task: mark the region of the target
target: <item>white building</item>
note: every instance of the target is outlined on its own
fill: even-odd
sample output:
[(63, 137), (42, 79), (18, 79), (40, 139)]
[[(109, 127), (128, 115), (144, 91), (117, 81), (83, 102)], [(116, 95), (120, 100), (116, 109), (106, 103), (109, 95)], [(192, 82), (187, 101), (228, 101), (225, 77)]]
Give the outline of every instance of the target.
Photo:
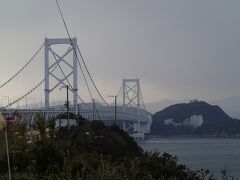
[(203, 119), (202, 115), (194, 115), (189, 118), (184, 120), (183, 125), (185, 126), (189, 126), (198, 127), (202, 125), (203, 123)]
[(174, 123), (173, 120), (174, 119), (165, 119), (164, 122), (165, 125), (169, 125)]
[(202, 115), (194, 115), (190, 117), (190, 122), (191, 126), (193, 126), (198, 127), (202, 125), (204, 121), (203, 120), (203, 119)]
[(173, 119), (165, 119), (164, 122), (165, 125), (181, 126), (187, 126), (198, 127), (202, 125), (204, 121), (202, 115), (194, 115), (186, 119), (181, 123), (175, 123)]

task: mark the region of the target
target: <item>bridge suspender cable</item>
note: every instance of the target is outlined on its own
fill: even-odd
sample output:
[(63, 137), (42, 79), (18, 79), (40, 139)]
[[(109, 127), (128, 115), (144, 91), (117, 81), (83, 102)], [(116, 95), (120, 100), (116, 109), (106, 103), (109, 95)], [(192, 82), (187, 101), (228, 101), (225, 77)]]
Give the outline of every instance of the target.
[[(77, 48), (79, 52), (81, 58), (85, 68), (93, 84), (99, 95), (103, 101), (108, 107), (109, 105), (105, 100), (96, 86), (87, 67), (82, 55), (80, 50), (78, 46), (77, 47)], [(59, 12), (61, 16), (62, 21), (64, 25), (66, 31), (69, 39), (71, 43), (71, 37), (67, 26), (65, 21), (61, 10), (59, 5), (58, 0), (56, 0), (56, 2)], [(73, 49), (76, 55), (78, 62), (79, 66), (81, 67), (77, 54), (77, 52), (74, 46)], [(84, 72), (81, 69), (82, 73)], [(84, 76), (85, 78), (85, 75)], [(86, 80), (85, 81), (86, 83)], [(93, 98), (92, 99), (93, 101)]]
[(0, 86), (1, 89), (3, 87), (11, 81), (19, 74), (31, 63), (43, 47), (44, 46), (44, 42), (37, 51), (32, 57), (33, 58), (29, 58), (31, 59), (18, 71), (9, 79), (4, 83)]
[[(5, 108), (7, 108), (13, 105), (21, 100), (30, 94), (40, 86), (44, 83), (45, 79), (46, 78), (43, 79), (33, 88), (22, 96), (16, 100), (10, 103), (4, 107), (1, 107), (0, 109)], [(52, 72), (58, 67), (56, 64), (55, 66), (52, 70), (51, 72)], [(85, 103), (80, 97), (79, 98), (83, 103)]]
[(26, 93), (18, 99), (10, 103), (4, 107), (0, 107), (3, 108), (7, 108), (18, 102), (30, 94), (35, 90), (42, 84), (44, 84), (42, 83), (46, 80), (44, 79), (42, 80), (32, 89)]
[[(45, 80), (45, 78), (43, 79), (33, 88), (22, 96), (16, 100), (10, 103), (4, 107), (1, 107), (0, 109), (7, 108), (13, 105), (21, 100), (30, 94), (35, 90), (41, 85), (42, 85)], [(55, 64), (55, 66), (51, 72), (53, 72), (56, 68), (57, 67)]]

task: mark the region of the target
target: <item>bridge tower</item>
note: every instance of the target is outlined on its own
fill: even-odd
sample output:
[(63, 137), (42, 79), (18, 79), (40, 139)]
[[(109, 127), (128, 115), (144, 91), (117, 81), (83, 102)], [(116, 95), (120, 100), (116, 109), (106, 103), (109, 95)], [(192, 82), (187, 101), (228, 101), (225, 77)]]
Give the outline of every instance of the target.
[(139, 79), (123, 79), (123, 106), (135, 106), (139, 107), (140, 105), (140, 86)]
[[(125, 106), (132, 107), (136, 107), (137, 109), (137, 114), (138, 120), (137, 118), (137, 123), (134, 123), (134, 131), (136, 131), (132, 134), (138, 136), (140, 139), (142, 135), (142, 133), (144, 137), (144, 135), (142, 132), (141, 134), (140, 119), (140, 84), (139, 79), (123, 79), (123, 107), (127, 107)], [(123, 128), (125, 129), (125, 123)]]
[[(72, 92), (73, 96), (73, 105), (75, 110), (76, 110), (78, 101), (77, 102), (78, 98), (77, 93), (78, 91), (77, 86), (78, 88), (77, 79), (77, 38), (73, 38), (69, 39), (70, 38), (51, 39), (45, 38), (45, 109), (49, 109), (50, 104), (49, 103), (50, 94), (60, 85), (65, 86), (69, 85), (69, 90)], [(70, 46), (62, 56), (58, 55), (51, 47), (55, 45), (70, 45)], [(63, 78), (58, 74), (53, 72), (56, 67), (60, 68), (64, 76)], [(55, 60), (54, 63), (50, 64), (49, 56), (49, 52), (51, 52)], [(64, 59), (69, 53), (72, 53), (72, 62), (68, 61)], [(50, 87), (50, 77), (51, 77), (56, 80), (57, 83)], [(63, 71), (64, 66), (68, 66), (66, 67), (71, 70), (66, 75)], [(73, 77), (72, 78), (72, 82), (67, 78)], [(60, 66), (60, 62), (61, 64), (63, 66)], [(67, 81), (68, 83), (65, 82)]]

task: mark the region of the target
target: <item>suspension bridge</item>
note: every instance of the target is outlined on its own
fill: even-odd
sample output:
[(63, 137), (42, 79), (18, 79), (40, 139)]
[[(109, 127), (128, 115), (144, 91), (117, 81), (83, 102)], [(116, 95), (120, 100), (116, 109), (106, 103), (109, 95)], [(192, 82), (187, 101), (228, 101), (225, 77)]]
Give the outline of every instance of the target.
[[(77, 38), (63, 38), (53, 39), (45, 38), (44, 42), (40, 46), (35, 53), (23, 66), (8, 79), (0, 85), (1, 111), (5, 117), (12, 117), (15, 112), (19, 113), (24, 121), (30, 126), (34, 124), (34, 120), (37, 113), (41, 112), (47, 119), (51, 117), (58, 117), (59, 115), (68, 111), (74, 114), (79, 114), (89, 120), (98, 120), (102, 121), (107, 125), (111, 125), (115, 123), (121, 128), (129, 133), (135, 138), (143, 138), (145, 133), (149, 133), (151, 122), (151, 114), (146, 109), (144, 103), (139, 79), (124, 79), (118, 93), (109, 97), (114, 97), (114, 103), (108, 103), (103, 96), (94, 81), (83, 57), (77, 42)], [(83, 97), (80, 92), (85, 90), (88, 94), (89, 98)], [(40, 73), (41, 66), (43, 74)], [(66, 89), (67, 91), (67, 101), (66, 98)], [(83, 81), (80, 82), (80, 76)], [(70, 93), (68, 98), (68, 89)], [(36, 84), (32, 87), (29, 85)], [(63, 105), (65, 103), (67, 107)]]

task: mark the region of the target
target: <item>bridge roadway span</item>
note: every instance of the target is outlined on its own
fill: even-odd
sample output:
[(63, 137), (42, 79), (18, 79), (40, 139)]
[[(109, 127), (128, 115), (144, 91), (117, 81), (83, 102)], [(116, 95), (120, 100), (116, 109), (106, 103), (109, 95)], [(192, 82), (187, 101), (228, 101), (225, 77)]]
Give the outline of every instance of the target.
[[(130, 131), (135, 131), (136, 128), (138, 123), (138, 118), (140, 119), (140, 123), (141, 131), (144, 133), (149, 133), (150, 129), (151, 119), (150, 113), (141, 111), (140, 116), (136, 113), (126, 111), (122, 110), (118, 110), (117, 113), (117, 124), (124, 130), (129, 132), (130, 129), (133, 129)], [(7, 110), (2, 110), (2, 114), (6, 117), (11, 117), (14, 112), (17, 112), (21, 114), (24, 121), (26, 121), (29, 126), (34, 124), (34, 120), (37, 113), (42, 113), (46, 118), (47, 119), (52, 117), (56, 117), (61, 114), (66, 113), (67, 113), (67, 109), (5, 109)], [(85, 118), (91, 121), (94, 116), (96, 120), (100, 119), (102, 121), (106, 124), (112, 124), (114, 123), (115, 113), (113, 110), (98, 110), (98, 112), (93, 115), (93, 111), (91, 110), (81, 110), (80, 109), (79, 114)], [(69, 110), (70, 114), (75, 112), (73, 110)]]

